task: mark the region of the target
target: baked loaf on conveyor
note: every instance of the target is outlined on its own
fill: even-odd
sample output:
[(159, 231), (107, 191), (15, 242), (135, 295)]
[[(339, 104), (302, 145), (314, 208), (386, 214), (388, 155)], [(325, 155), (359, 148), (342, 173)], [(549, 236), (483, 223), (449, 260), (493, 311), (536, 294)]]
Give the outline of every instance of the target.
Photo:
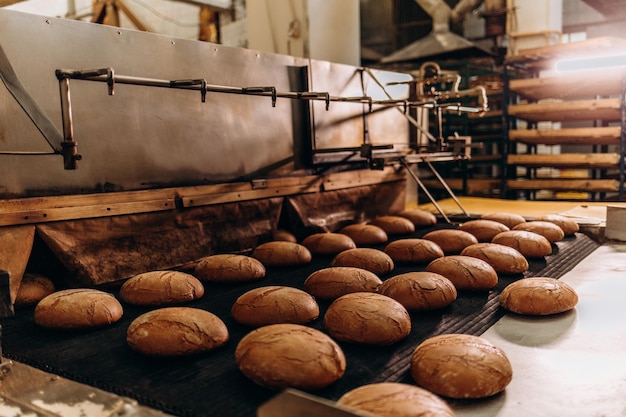
[(111, 294), (100, 290), (80, 288), (82, 289), (68, 289), (54, 292), (41, 300), (35, 308), (34, 319), (37, 324), (45, 328), (70, 330), (75, 329), (86, 329), (107, 326), (118, 321), (123, 316), (123, 309), (121, 303)]
[(546, 215), (539, 216), (534, 219), (536, 221), (546, 221), (551, 222), (559, 226), (564, 232), (565, 236), (573, 235), (579, 231), (579, 227), (578, 223), (574, 220), (570, 218), (561, 215), (555, 214), (548, 214)]
[(373, 345), (390, 345), (404, 339), (411, 331), (411, 319), (405, 307), (397, 301), (387, 296), (380, 294), (363, 292), (347, 294), (336, 299), (328, 308), (324, 316), (324, 325), (330, 335), (337, 340), (349, 342)]
[(319, 315), (319, 307), (314, 297), (301, 289), (285, 286), (265, 286), (250, 290), (238, 297), (231, 309), (231, 314), (236, 321), (242, 324), (258, 327), (269, 324), (288, 323), (304, 324), (315, 320)]
[(419, 311), (439, 309), (447, 306), (453, 302), (457, 297), (457, 291), (453, 283), (442, 275), (435, 273), (423, 271), (417, 271), (397, 275), (388, 279), (380, 286), (379, 293), (392, 298), (399, 302), (409, 311)]
[(422, 238), (435, 242), (443, 251), (447, 255), (457, 255), (466, 247), (472, 244), (478, 243), (477, 237), (466, 231), (455, 229), (439, 229), (426, 233)]
[(517, 250), (511, 247), (494, 243), (483, 242), (477, 244), (471, 245), (465, 248), (461, 253), (462, 256), (468, 256), (477, 258), (489, 263), (495, 269), (497, 273), (508, 274), (517, 274), (525, 272), (529, 269), (529, 264), (527, 259)]
[(543, 236), (530, 231), (518, 230), (512, 230), (500, 233), (493, 238), (491, 243), (495, 243), (500, 244), (514, 248), (527, 258), (538, 258), (550, 255), (552, 252), (552, 247), (550, 241)]
[(438, 244), (430, 240), (415, 238), (408, 238), (406, 239), (399, 239), (390, 243), (384, 248), (384, 252), (391, 257), (394, 262), (401, 263), (428, 263), (437, 258), (444, 256), (444, 252)]
[(413, 378), (418, 385), (434, 393), (445, 397), (461, 399), (471, 399), (488, 397), (503, 391), (512, 379), (513, 373), (511, 364), (503, 350), (485, 339), (475, 336), (463, 334), (446, 334), (432, 337), (419, 344), (411, 356), (410, 372)]
[(242, 282), (255, 281), (264, 278), (266, 274), (265, 266), (258, 260), (248, 256), (237, 254), (217, 254), (204, 257), (198, 261), (194, 270), (194, 275), (204, 282)]
[(241, 372), (248, 378), (257, 384), (266, 387), (276, 389), (293, 388), (311, 391), (323, 388), (338, 380), (344, 375), (346, 368), (346, 359), (342, 350), (336, 342), (323, 332), (309, 327), (297, 324), (275, 324), (261, 327), (252, 331), (242, 338), (236, 347), (235, 354), (236, 363)]
[(496, 286), (498, 282), (498, 276), (494, 268), (486, 262), (480, 259), (468, 256), (456, 255), (452, 255), (436, 259), (426, 266), (426, 271), (436, 273), (442, 275), (447, 278), (453, 283), (457, 290), (485, 290), (490, 289)]
[(394, 269), (394, 264), (392, 259), (384, 252), (380, 250), (372, 248), (356, 248), (344, 251), (335, 256), (331, 262), (331, 267), (345, 266), (350, 267), (356, 267), (370, 271), (379, 276), (381, 276), (390, 272)]
[(370, 221), (370, 224), (377, 226), (384, 230), (388, 235), (401, 235), (413, 233), (415, 230), (415, 226), (412, 221), (404, 217), (398, 216), (387, 215), (385, 216), (380, 216), (375, 218)]
[(417, 209), (407, 209), (397, 213), (397, 215), (409, 219), (413, 223), (416, 228), (421, 227), (431, 226), (436, 224), (437, 220), (434, 214), (425, 210)]
[(510, 230), (511, 229), (502, 223), (493, 220), (481, 219), (467, 221), (460, 225), (459, 229), (470, 233), (475, 236), (478, 242), (490, 242), (494, 236), (501, 232)]
[(571, 286), (564, 282), (557, 279), (546, 277), (529, 277), (515, 282), (506, 286), (500, 295), (500, 305), (508, 310), (519, 314), (534, 315), (547, 315), (561, 313), (573, 309), (578, 302), (578, 296), (575, 290)]
[(127, 342), (132, 349), (145, 355), (162, 357), (191, 355), (209, 351), (225, 344), (229, 339), (229, 333), (227, 327), (219, 317), (203, 309), (184, 307), (166, 307), (144, 313), (131, 322), (127, 330)]
[(384, 243), (388, 241), (388, 234), (381, 228), (372, 224), (351, 224), (353, 225), (348, 225), (342, 228), (339, 232), (348, 236), (354, 241), (357, 246), (366, 245), (375, 245)]
[(493, 220), (501, 223), (505, 225), (511, 229), (518, 224), (526, 222), (526, 219), (522, 216), (516, 213), (504, 212), (495, 212), (491, 213), (486, 213), (481, 215), (481, 219)]
[(337, 402), (340, 406), (368, 412), (381, 417), (455, 417), (454, 413), (448, 404), (442, 399), (429, 391), (414, 385), (395, 382), (384, 382), (360, 386), (344, 394)]
[(20, 284), (14, 304), (17, 307), (28, 306), (37, 304), (41, 300), (55, 291), (55, 285), (49, 278), (41, 274), (29, 273), (25, 273)]
[(564, 238), (565, 234), (562, 228), (556, 224), (551, 222), (545, 221), (532, 221), (528, 222), (522, 223), (514, 227), (512, 230), (524, 230), (534, 232), (543, 236), (550, 242), (553, 243), (561, 240)]
[(355, 242), (347, 235), (339, 233), (317, 233), (310, 235), (303, 239), (302, 243), (312, 254), (331, 255), (335, 255), (345, 250), (356, 248)]
[(310, 294), (319, 299), (333, 300), (343, 295), (356, 292), (376, 292), (382, 283), (381, 279), (377, 275), (370, 271), (361, 268), (351, 267), (331, 267), (318, 270), (310, 274), (304, 282), (304, 289)]
[(274, 267), (291, 266), (304, 265), (310, 263), (312, 259), (312, 254), (306, 247), (298, 243), (283, 241), (272, 241), (258, 245), (253, 251), (252, 256), (261, 262), (265, 267)]
[(202, 297), (204, 294), (204, 288), (201, 282), (194, 276), (183, 272), (175, 271), (149, 271), (130, 278), (121, 286), (119, 294), (120, 298), (127, 303), (135, 305), (160, 306), (189, 302)]

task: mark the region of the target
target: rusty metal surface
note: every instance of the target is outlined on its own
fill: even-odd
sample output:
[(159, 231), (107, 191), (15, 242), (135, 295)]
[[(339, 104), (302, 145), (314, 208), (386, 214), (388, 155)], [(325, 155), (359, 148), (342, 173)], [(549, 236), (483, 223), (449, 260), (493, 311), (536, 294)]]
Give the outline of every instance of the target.
[[(294, 158), (292, 99), (279, 99), (273, 108), (269, 98), (215, 93), (208, 93), (204, 104), (199, 92), (129, 85), (117, 85), (113, 97), (108, 95), (106, 84), (75, 79), (71, 85), (74, 136), (83, 157), (75, 171), (64, 170), (60, 155), (40, 156), (0, 155), (0, 197), (14, 197), (144, 189), (170, 185), (198, 184), (230, 181), (262, 170), (267, 167), (287, 163)], [(116, 74), (169, 80), (204, 78), (210, 84), (237, 87), (273, 86), (280, 91), (290, 91), (289, 67), (308, 67), (310, 91), (323, 89), (333, 95), (362, 95), (361, 84), (356, 79), (357, 67), (348, 66), (170, 37), (82, 22), (50, 18), (0, 9), (0, 40), (13, 69), (28, 92), (57, 127), (62, 132), (59, 83), (55, 76), (55, 69), (77, 69), (113, 68)], [(323, 147), (358, 146), (363, 140), (362, 104), (334, 103), (327, 112), (320, 101), (312, 107), (317, 142)], [(50, 151), (48, 145), (3, 85), (0, 85), (0, 151)], [(383, 116), (372, 117), (368, 124), (375, 142), (408, 142), (408, 125), (399, 112), (388, 108)], [(384, 73), (384, 78), (400, 81), (410, 78), (407, 74)]]

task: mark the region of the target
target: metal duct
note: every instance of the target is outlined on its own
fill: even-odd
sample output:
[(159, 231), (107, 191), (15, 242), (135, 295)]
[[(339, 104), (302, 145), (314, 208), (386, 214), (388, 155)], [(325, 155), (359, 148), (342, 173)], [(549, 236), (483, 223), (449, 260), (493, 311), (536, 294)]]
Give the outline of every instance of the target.
[(462, 0), (452, 9), (442, 0), (415, 0), (433, 19), (433, 29), (427, 36), (418, 40), (382, 59), (381, 63), (389, 63), (416, 60), (438, 56), (443, 57), (454, 54), (456, 56), (468, 52), (477, 53), (490, 56), (491, 52), (450, 31), (450, 22), (461, 22), (469, 12), (479, 6), (483, 0)]

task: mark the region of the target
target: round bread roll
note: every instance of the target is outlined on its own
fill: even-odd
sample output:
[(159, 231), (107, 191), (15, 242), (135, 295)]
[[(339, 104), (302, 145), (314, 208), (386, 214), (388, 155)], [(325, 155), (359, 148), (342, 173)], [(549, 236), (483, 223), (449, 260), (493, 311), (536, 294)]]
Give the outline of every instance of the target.
[(293, 266), (304, 265), (310, 263), (312, 259), (311, 252), (304, 246), (298, 243), (282, 241), (272, 241), (261, 244), (254, 249), (252, 256), (261, 262), (265, 266), (275, 267), (282, 266)]
[(297, 239), (294, 234), (289, 231), (282, 229), (278, 229), (274, 231), (273, 236), (273, 240), (278, 241), (286, 241), (290, 242), (297, 243)]
[(390, 345), (399, 341), (409, 335), (411, 328), (411, 319), (405, 307), (397, 301), (385, 295), (375, 293), (362, 292), (347, 294), (334, 300), (328, 308), (324, 316), (324, 325), (330, 335), (337, 340), (356, 343), (374, 345)]
[(546, 221), (551, 222), (559, 226), (563, 231), (566, 236), (573, 235), (579, 231), (579, 225), (576, 221), (565, 216), (560, 215), (556, 214), (547, 214), (535, 218), (535, 221)]
[(480, 259), (488, 263), (494, 268), (497, 273), (508, 274), (517, 274), (526, 272), (529, 268), (529, 264), (526, 258), (517, 250), (511, 247), (495, 243), (483, 242), (466, 247), (460, 255), (474, 257)]
[(257, 384), (266, 387), (276, 389), (293, 388), (305, 390), (316, 390), (326, 387), (341, 378), (345, 374), (346, 362), (344, 354), (339, 345), (327, 335), (320, 331), (306, 326), (295, 324), (275, 324), (258, 328), (244, 336), (238, 344), (235, 351), (235, 358), (240, 371), (248, 378)]
[(454, 229), (441, 229), (429, 232), (424, 235), (422, 239), (430, 240), (436, 243), (442, 249), (445, 254), (450, 255), (458, 254), (466, 247), (472, 244), (479, 243), (476, 237), (470, 233), (462, 230)]
[(489, 264), (481, 259), (468, 256), (456, 255), (452, 255), (436, 259), (426, 266), (426, 271), (440, 274), (449, 279), (458, 290), (484, 290), (494, 288), (498, 282), (498, 276), (494, 268)]
[(409, 311), (430, 310), (439, 309), (447, 306), (457, 298), (457, 291), (454, 285), (450, 280), (439, 274), (424, 271), (400, 274), (390, 278), (383, 282), (379, 289), (379, 293), (392, 298), (399, 302)]
[(92, 289), (83, 288), (57, 291), (43, 298), (35, 307), (34, 316), (35, 323), (45, 328), (66, 330), (81, 329), (86, 329), (106, 326), (116, 322), (122, 317), (123, 313), (122, 305), (113, 295), (103, 291)]
[(150, 311), (139, 316), (131, 322), (127, 330), (127, 342), (132, 349), (145, 355), (162, 357), (191, 355), (212, 350), (225, 344), (229, 339), (229, 333), (227, 327), (219, 317), (205, 310), (187, 307), (167, 307)]
[(570, 310), (575, 307), (578, 302), (578, 296), (574, 289), (566, 283), (554, 278), (544, 277), (532, 277), (519, 280), (505, 287), (500, 296), (500, 305), (510, 311), (521, 314), (534, 315), (547, 315), (561, 313)]
[(380, 417), (455, 417), (454, 413), (445, 401), (431, 392), (416, 386), (397, 382), (383, 382), (364, 385), (347, 392), (337, 401), (338, 405), (364, 411)]
[(494, 212), (492, 213), (486, 213), (481, 215), (481, 219), (491, 220), (494, 221), (499, 222), (505, 225), (510, 229), (514, 227), (518, 224), (526, 222), (525, 218), (519, 214), (507, 212)]
[(356, 244), (349, 236), (339, 233), (316, 233), (306, 237), (301, 243), (313, 254), (328, 255), (335, 255), (345, 250), (356, 248)]
[(511, 230), (523, 230), (537, 233), (545, 237), (549, 242), (553, 243), (559, 241), (563, 239), (565, 235), (563, 229), (559, 226), (554, 223), (545, 221), (531, 221), (519, 224)]
[(29, 273), (25, 273), (21, 281), (14, 304), (16, 307), (29, 306), (36, 304), (45, 297), (55, 292), (55, 285), (49, 278), (41, 274)]
[(476, 220), (471, 220), (460, 225), (459, 229), (470, 233), (475, 236), (478, 242), (490, 242), (494, 236), (501, 232), (511, 230), (507, 226), (502, 223), (496, 221), (484, 219), (478, 219)]
[(384, 252), (380, 250), (372, 248), (356, 248), (344, 251), (335, 256), (331, 262), (331, 267), (343, 266), (361, 268), (369, 271), (379, 276), (381, 276), (392, 271), (394, 268), (393, 260)]
[(401, 239), (391, 242), (385, 247), (384, 252), (391, 257), (394, 262), (403, 263), (427, 263), (437, 258), (444, 256), (444, 252), (438, 244), (430, 240), (415, 238), (410, 239)]
[(420, 344), (414, 351), (411, 357), (410, 371), (413, 378), (417, 384), (434, 393), (451, 398), (463, 399), (488, 397), (503, 391), (512, 379), (512, 366), (504, 351), (486, 339), (475, 336), (463, 334), (446, 334), (432, 337)]
[(348, 236), (354, 241), (357, 246), (364, 245), (375, 245), (384, 243), (388, 241), (388, 234), (381, 228), (372, 224), (351, 224), (353, 225), (348, 225), (342, 228), (339, 232)]
[(250, 290), (238, 297), (231, 309), (231, 314), (236, 321), (242, 324), (258, 327), (270, 324), (287, 323), (303, 324), (315, 320), (319, 315), (319, 307), (313, 296), (303, 290), (286, 286), (266, 286)]
[(384, 230), (388, 235), (400, 235), (413, 233), (415, 231), (415, 227), (412, 221), (404, 217), (398, 216), (387, 215), (385, 216), (379, 216), (371, 220), (370, 224), (377, 226)]
[(356, 292), (376, 292), (382, 283), (381, 279), (377, 275), (370, 271), (361, 268), (351, 267), (329, 267), (314, 272), (307, 277), (304, 283), (304, 289), (310, 294), (319, 299), (333, 300), (343, 295)]
[(396, 215), (409, 219), (413, 223), (415, 227), (422, 227), (435, 225), (437, 223), (437, 219), (434, 214), (428, 211), (419, 209), (408, 209), (400, 212)]
[(218, 254), (205, 257), (199, 260), (194, 270), (194, 275), (202, 281), (207, 282), (244, 282), (255, 281), (264, 278), (266, 274), (265, 266), (258, 260), (252, 257), (238, 254)]
[(547, 256), (552, 253), (552, 247), (550, 242), (543, 236), (533, 232), (520, 230), (509, 230), (511, 231), (501, 232), (493, 238), (491, 243), (495, 243), (500, 244), (514, 248), (527, 258), (535, 258)]
[(145, 273), (139, 274), (127, 280), (121, 287), (119, 293), (120, 298), (127, 303), (135, 305), (149, 305), (153, 306), (175, 304), (187, 302), (201, 298), (204, 294), (204, 288), (201, 282), (195, 277), (189, 274), (177, 271), (151, 271)]

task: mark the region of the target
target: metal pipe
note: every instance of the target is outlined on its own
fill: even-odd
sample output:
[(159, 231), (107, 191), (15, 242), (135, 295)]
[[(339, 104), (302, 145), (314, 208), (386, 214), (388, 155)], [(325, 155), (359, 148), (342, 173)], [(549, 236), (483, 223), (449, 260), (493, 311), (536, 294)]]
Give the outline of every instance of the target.
[(77, 144), (74, 140), (71, 103), (70, 87), (69, 78), (62, 78), (59, 80), (61, 107), (62, 114), (63, 136), (64, 139), (61, 143), (62, 147), (61, 152), (63, 156), (65, 169), (77, 169), (77, 161), (81, 159), (81, 157), (78, 153), (77, 148)]

